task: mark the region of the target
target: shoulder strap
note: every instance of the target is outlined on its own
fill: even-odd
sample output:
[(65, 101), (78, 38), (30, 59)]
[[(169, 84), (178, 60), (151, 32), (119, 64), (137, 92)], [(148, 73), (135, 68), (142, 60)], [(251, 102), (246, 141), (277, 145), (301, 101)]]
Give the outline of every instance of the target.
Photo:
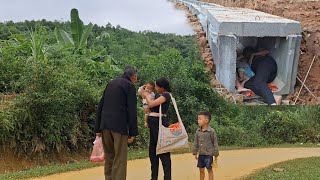
[[(175, 109), (176, 114), (179, 122), (181, 127), (182, 125), (184, 129), (185, 128), (182, 122), (182, 120), (179, 113), (175, 98), (173, 97), (171, 93), (169, 93), (169, 94), (171, 98), (171, 100)], [(162, 110), (161, 105), (160, 103), (159, 112), (159, 127), (162, 123)]]
[(182, 120), (179, 113), (175, 98), (173, 97), (171, 93), (169, 93), (171, 98), (171, 100), (175, 109), (176, 114), (178, 118), (178, 121), (181, 122), (182, 122)]
[(162, 124), (162, 107), (160, 103), (159, 110), (159, 128)]

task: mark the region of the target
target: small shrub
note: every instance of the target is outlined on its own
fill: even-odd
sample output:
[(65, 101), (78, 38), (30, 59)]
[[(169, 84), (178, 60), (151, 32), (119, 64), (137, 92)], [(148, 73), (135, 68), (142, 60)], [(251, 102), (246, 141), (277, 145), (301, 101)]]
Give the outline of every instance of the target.
[(266, 140), (268, 142), (271, 144), (288, 143), (294, 143), (298, 141), (299, 139), (299, 134), (301, 130), (301, 127), (299, 121), (298, 121), (293, 118), (289, 116), (289, 113), (277, 111), (273, 111), (266, 115), (266, 116), (262, 125), (261, 131), (262, 135)]
[(242, 142), (243, 138), (245, 134), (245, 132), (242, 128), (234, 126), (219, 126), (216, 128), (218, 139), (219, 145), (227, 146), (232, 145), (240, 145)]
[(320, 143), (320, 131), (319, 131), (314, 127), (306, 127), (301, 130), (301, 134), (299, 135), (299, 139), (301, 142), (305, 142)]

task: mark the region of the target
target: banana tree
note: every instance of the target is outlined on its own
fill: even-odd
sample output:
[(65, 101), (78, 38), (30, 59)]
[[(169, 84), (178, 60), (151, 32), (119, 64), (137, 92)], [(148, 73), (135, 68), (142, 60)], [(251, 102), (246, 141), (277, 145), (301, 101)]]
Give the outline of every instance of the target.
[(61, 29), (58, 29), (57, 26), (54, 30), (54, 33), (59, 44), (63, 45), (64, 46), (74, 46), (74, 43), (71, 37), (68, 33)]
[(33, 32), (32, 28), (31, 31), (29, 30), (30, 35), (31, 39), (31, 43), (32, 57), (36, 60), (45, 60), (45, 54), (46, 54), (48, 50), (49, 49), (45, 47), (45, 43), (47, 38), (46, 32), (47, 33), (44, 27), (42, 26), (37, 26)]
[(78, 51), (86, 47), (87, 43), (87, 40), (89, 36), (92, 31), (93, 25), (94, 24), (90, 23), (86, 26), (85, 27), (83, 23), (79, 17), (78, 10), (76, 9), (72, 9), (71, 12), (71, 35), (64, 31), (64, 30), (57, 28), (55, 28), (54, 32), (57, 40), (59, 44), (61, 44), (64, 46), (69, 46), (74, 47), (75, 51)]

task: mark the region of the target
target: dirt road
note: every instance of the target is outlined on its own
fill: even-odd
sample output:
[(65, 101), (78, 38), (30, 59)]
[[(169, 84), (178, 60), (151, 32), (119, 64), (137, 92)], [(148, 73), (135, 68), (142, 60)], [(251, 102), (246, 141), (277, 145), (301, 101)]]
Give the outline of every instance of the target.
[[(262, 168), (275, 163), (291, 159), (305, 157), (320, 156), (320, 148), (270, 148), (266, 149), (257, 149), (239, 150), (221, 151), (218, 163), (219, 163), (219, 167), (215, 172), (215, 176), (217, 180), (232, 179), (236, 179), (252, 172), (256, 169)], [(198, 179), (198, 170), (196, 167), (196, 161), (191, 154), (172, 155), (172, 166), (173, 180), (193, 180)], [(79, 171), (65, 173), (34, 179), (32, 180), (74, 180), (72, 179), (81, 180), (100, 180), (104, 179), (103, 172), (103, 167), (97, 167)], [(145, 180), (150, 179), (150, 165), (148, 159), (143, 159), (139, 160), (128, 161), (128, 173), (127, 180)], [(163, 176), (162, 170), (161, 169), (159, 178)]]

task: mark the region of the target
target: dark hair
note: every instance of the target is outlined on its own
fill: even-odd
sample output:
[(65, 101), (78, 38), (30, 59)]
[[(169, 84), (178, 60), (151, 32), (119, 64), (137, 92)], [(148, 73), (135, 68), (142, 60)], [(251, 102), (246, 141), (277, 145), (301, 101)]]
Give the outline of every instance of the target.
[(124, 68), (124, 72), (122, 76), (122, 77), (129, 78), (136, 74), (137, 74), (137, 72), (136, 68), (135, 68), (132, 66), (129, 65)]
[(252, 54), (256, 51), (251, 47), (248, 47), (244, 48), (243, 52), (243, 56), (247, 58), (250, 58), (251, 54)]
[(163, 88), (169, 92), (171, 91), (170, 85), (168, 80), (167, 79), (162, 77), (162, 78), (157, 79), (156, 81), (156, 85), (161, 88)]
[(155, 83), (153, 81), (149, 81), (145, 84), (149, 84), (154, 88), (155, 87)]
[(203, 111), (203, 112), (198, 113), (198, 115), (202, 115), (206, 117), (206, 119), (207, 117), (210, 122), (211, 120), (211, 113), (207, 111)]

